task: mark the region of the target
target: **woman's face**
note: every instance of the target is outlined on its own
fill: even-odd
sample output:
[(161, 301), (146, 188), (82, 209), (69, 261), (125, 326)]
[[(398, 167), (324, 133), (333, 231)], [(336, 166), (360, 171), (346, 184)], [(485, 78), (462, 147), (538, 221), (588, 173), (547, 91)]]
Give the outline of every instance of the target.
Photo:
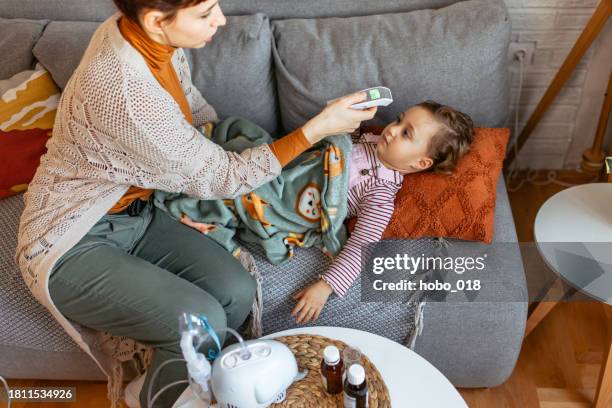
[(196, 5), (181, 9), (177, 13), (174, 19), (165, 21), (163, 19), (163, 14), (155, 10), (151, 10), (144, 13), (142, 17), (144, 26), (153, 39), (164, 44), (179, 48), (201, 48), (211, 42), (219, 27), (226, 24), (226, 19), (219, 5), (218, 0), (206, 0)]

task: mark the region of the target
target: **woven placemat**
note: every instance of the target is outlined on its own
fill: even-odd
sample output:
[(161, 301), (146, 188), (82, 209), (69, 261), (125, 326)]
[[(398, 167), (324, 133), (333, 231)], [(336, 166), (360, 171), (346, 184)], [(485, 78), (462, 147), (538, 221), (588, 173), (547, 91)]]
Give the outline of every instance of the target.
[[(307, 377), (292, 384), (287, 391), (286, 399), (281, 403), (271, 405), (271, 407), (280, 408), (334, 408), (343, 407), (343, 400), (342, 393), (335, 395), (328, 395), (324, 390), (320, 375), (320, 366), (323, 355), (323, 349), (329, 345), (335, 345), (342, 352), (347, 344), (341, 341), (317, 335), (305, 335), (282, 336), (274, 339), (287, 345), (293, 352), (297, 360), (300, 371), (307, 367), (309, 371)], [(365, 369), (369, 395), (369, 408), (387, 408), (391, 407), (390, 399), (387, 387), (382, 378), (381, 374), (362, 351), (362, 364)]]

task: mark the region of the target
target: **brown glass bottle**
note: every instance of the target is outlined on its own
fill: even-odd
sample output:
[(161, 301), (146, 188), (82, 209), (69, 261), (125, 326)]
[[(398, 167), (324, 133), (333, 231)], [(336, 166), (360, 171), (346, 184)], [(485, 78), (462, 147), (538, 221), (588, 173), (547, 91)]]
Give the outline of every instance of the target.
[(364, 368), (359, 364), (352, 364), (349, 369), (344, 384), (343, 396), (344, 408), (368, 408), (368, 391)]
[(344, 366), (338, 348), (334, 346), (327, 346), (323, 353), (324, 357), (321, 363), (321, 375), (323, 386), (326, 392), (330, 394), (340, 394), (343, 390), (343, 370)]

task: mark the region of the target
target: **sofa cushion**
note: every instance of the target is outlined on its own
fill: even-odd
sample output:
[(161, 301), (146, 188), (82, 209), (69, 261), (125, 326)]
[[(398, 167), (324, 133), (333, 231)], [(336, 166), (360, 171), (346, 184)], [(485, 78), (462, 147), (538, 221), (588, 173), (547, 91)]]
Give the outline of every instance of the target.
[(9, 78), (18, 73), (33, 68), (34, 58), (32, 54), (32, 49), (34, 45), (39, 38), (48, 20), (42, 20), (8, 19), (0, 18), (0, 53), (2, 56), (0, 63), (0, 80)]
[[(192, 79), (207, 101), (213, 105), (220, 117), (241, 116), (251, 120), (273, 134), (277, 131), (278, 118), (271, 58), (271, 31), (268, 19), (261, 15), (229, 17), (227, 25), (220, 28), (212, 43), (199, 50), (185, 50), (192, 69)], [(91, 22), (51, 22), (34, 49), (34, 54), (44, 67), (48, 69), (57, 83), (62, 89), (78, 65), (91, 38), (99, 23)]]
[(89, 43), (90, 39), (98, 26), (98, 23), (84, 22), (50, 22), (46, 28), (42, 36), (35, 46), (33, 50), (34, 55), (51, 74), (54, 80), (61, 89), (63, 89), (81, 60), (83, 54)]
[[(263, 314), (262, 321), (264, 335), (289, 329), (307, 326), (332, 326), (352, 328), (371, 332), (388, 338), (405, 345), (414, 331), (417, 297), (408, 301), (406, 294), (390, 295), (382, 303), (380, 298), (370, 299), (368, 292), (362, 292), (359, 278), (353, 283), (343, 298), (334, 295), (330, 296), (317, 321), (299, 325), (290, 313), (296, 304), (293, 295), (319, 279), (329, 266), (330, 259), (317, 248), (296, 248), (295, 255), (290, 261), (277, 265), (270, 264), (261, 248), (254, 244), (244, 244), (253, 255), (262, 279)], [(430, 254), (436, 249), (436, 243), (431, 239), (394, 241), (390, 244), (397, 247), (398, 253), (407, 253)]]
[(278, 125), (277, 104), (275, 94), (275, 83), (273, 73), (271, 50), (272, 36), (268, 18), (260, 13), (255, 15), (228, 17), (226, 26), (221, 27), (211, 43), (200, 49), (185, 50), (192, 69), (192, 81), (202, 93), (209, 103), (213, 105), (221, 117), (238, 116), (251, 120), (272, 134), (276, 133)]
[(510, 36), (510, 25), (505, 5), (487, 0), (470, 0), (437, 10), (423, 10), (405, 13), (346, 18), (308, 19), (293, 19), (272, 22), (275, 45), (274, 53), (282, 122), (285, 129), (295, 128), (320, 111), (328, 100), (365, 88), (380, 85), (389, 86), (396, 101), (388, 107), (380, 109), (375, 123), (387, 123), (411, 105), (430, 98), (454, 107), (470, 115), (478, 126), (498, 127), (505, 121), (508, 105), (508, 76), (506, 62), (506, 54)]
[(16, 346), (36, 350), (63, 352), (74, 352), (80, 350), (78, 346), (62, 328), (58, 322), (52, 318), (50, 314), (32, 295), (24, 281), (14, 259), (17, 242), (17, 234), (20, 216), (23, 209), (23, 194), (0, 200), (0, 312), (0, 346)]

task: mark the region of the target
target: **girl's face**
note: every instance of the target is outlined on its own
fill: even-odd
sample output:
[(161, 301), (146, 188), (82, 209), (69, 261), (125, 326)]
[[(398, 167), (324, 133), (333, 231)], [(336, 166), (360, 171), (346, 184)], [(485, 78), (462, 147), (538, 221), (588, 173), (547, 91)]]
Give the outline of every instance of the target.
[(157, 10), (150, 10), (143, 13), (142, 18), (142, 24), (152, 39), (163, 44), (179, 48), (201, 48), (210, 43), (218, 28), (226, 24), (226, 19), (219, 5), (218, 0), (206, 0), (196, 5), (181, 9), (177, 13), (174, 19), (170, 20), (163, 20), (164, 14)]
[(400, 114), (397, 120), (387, 125), (382, 132), (377, 147), (378, 158), (385, 167), (405, 173), (412, 173), (425, 170), (433, 165), (433, 161), (428, 155), (429, 146), (432, 138), (438, 130), (439, 126), (434, 117), (428, 110), (419, 106), (415, 106)]

